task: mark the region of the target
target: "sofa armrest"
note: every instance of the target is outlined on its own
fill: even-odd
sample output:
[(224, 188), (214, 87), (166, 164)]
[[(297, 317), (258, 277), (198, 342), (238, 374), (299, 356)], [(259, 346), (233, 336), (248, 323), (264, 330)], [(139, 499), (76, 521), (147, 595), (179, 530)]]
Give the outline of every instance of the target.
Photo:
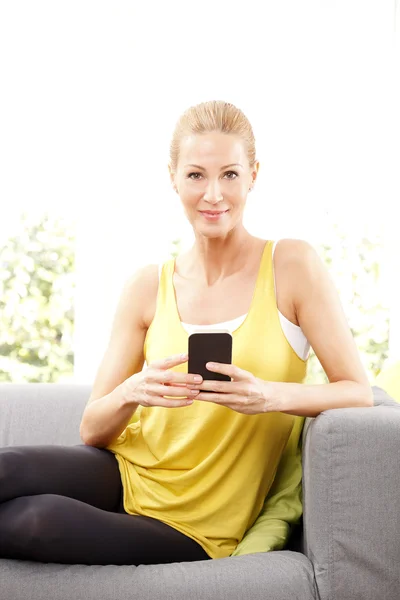
[(398, 597), (400, 586), (400, 407), (382, 389), (374, 388), (375, 405), (370, 408), (353, 408), (328, 410), (309, 421), (303, 444), (303, 550), (313, 564), (320, 600), (374, 600), (378, 597), (394, 599)]

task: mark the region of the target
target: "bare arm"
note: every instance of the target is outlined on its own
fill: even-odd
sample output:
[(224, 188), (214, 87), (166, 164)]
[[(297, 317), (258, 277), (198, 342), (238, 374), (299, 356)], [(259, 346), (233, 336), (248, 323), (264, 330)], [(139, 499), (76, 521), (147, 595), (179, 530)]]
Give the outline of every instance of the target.
[(285, 252), (286, 260), (285, 271), (289, 280), (293, 282), (294, 296), (293, 300), (299, 324), (321, 363), (330, 383), (317, 385), (307, 385), (291, 383), (273, 383), (275, 394), (279, 400), (280, 410), (289, 414), (314, 417), (326, 409), (373, 405), (372, 392), (355, 343), (345, 316), (337, 291), (325, 266), (312, 246), (305, 241), (288, 239), (280, 242), (286, 244)]
[(128, 400), (124, 387), (124, 383), (128, 378), (141, 370), (144, 363), (143, 346), (147, 328), (144, 321), (144, 314), (145, 306), (149, 304), (149, 296), (156, 293), (154, 289), (154, 281), (158, 282), (154, 275), (155, 266), (149, 265), (136, 272), (126, 283), (122, 292), (115, 314), (108, 346), (95, 378), (91, 395), (85, 408), (80, 425), (80, 437), (85, 444), (101, 447), (105, 447), (119, 436), (128, 424), (138, 405)]

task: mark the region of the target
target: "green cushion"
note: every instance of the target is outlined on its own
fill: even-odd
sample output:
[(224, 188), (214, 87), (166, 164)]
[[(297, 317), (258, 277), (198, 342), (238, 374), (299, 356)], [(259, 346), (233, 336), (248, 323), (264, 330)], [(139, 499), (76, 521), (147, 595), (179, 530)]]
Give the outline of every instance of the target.
[(248, 530), (232, 554), (233, 556), (278, 550), (285, 548), (293, 526), (298, 523), (302, 515), (302, 433), (305, 421), (305, 417), (296, 417), (292, 431), (280, 461), (271, 489), (255, 522)]

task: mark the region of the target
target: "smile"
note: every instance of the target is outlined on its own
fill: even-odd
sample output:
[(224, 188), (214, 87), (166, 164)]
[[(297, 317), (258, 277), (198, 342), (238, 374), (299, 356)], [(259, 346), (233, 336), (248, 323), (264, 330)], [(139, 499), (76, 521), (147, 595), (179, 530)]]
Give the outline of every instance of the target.
[(216, 221), (223, 217), (228, 211), (228, 210), (224, 211), (199, 211), (200, 213), (206, 220), (211, 221)]

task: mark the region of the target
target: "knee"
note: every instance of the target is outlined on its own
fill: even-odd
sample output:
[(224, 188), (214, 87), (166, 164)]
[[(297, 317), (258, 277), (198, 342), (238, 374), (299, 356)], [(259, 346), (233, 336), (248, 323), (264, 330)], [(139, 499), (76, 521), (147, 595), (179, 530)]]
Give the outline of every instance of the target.
[(53, 494), (40, 495), (25, 497), (26, 503), (25, 508), (22, 512), (20, 521), (18, 524), (18, 529), (27, 532), (27, 537), (34, 542), (47, 538), (51, 535), (57, 535), (57, 523), (59, 519), (59, 511), (57, 507), (60, 497)]
[(39, 543), (47, 540), (50, 535), (56, 533), (53, 527), (54, 523), (52, 516), (54, 512), (54, 499), (58, 497), (54, 495), (40, 495), (34, 496), (18, 497), (2, 505), (0, 513), (0, 517), (1, 532), (5, 545), (14, 552), (16, 556), (21, 555), (34, 549)]
[(9, 558), (24, 559), (32, 554), (38, 546), (39, 539), (41, 539), (46, 516), (47, 507), (45, 502), (41, 502), (41, 496), (22, 496), (0, 505), (0, 556), (3, 558)]

